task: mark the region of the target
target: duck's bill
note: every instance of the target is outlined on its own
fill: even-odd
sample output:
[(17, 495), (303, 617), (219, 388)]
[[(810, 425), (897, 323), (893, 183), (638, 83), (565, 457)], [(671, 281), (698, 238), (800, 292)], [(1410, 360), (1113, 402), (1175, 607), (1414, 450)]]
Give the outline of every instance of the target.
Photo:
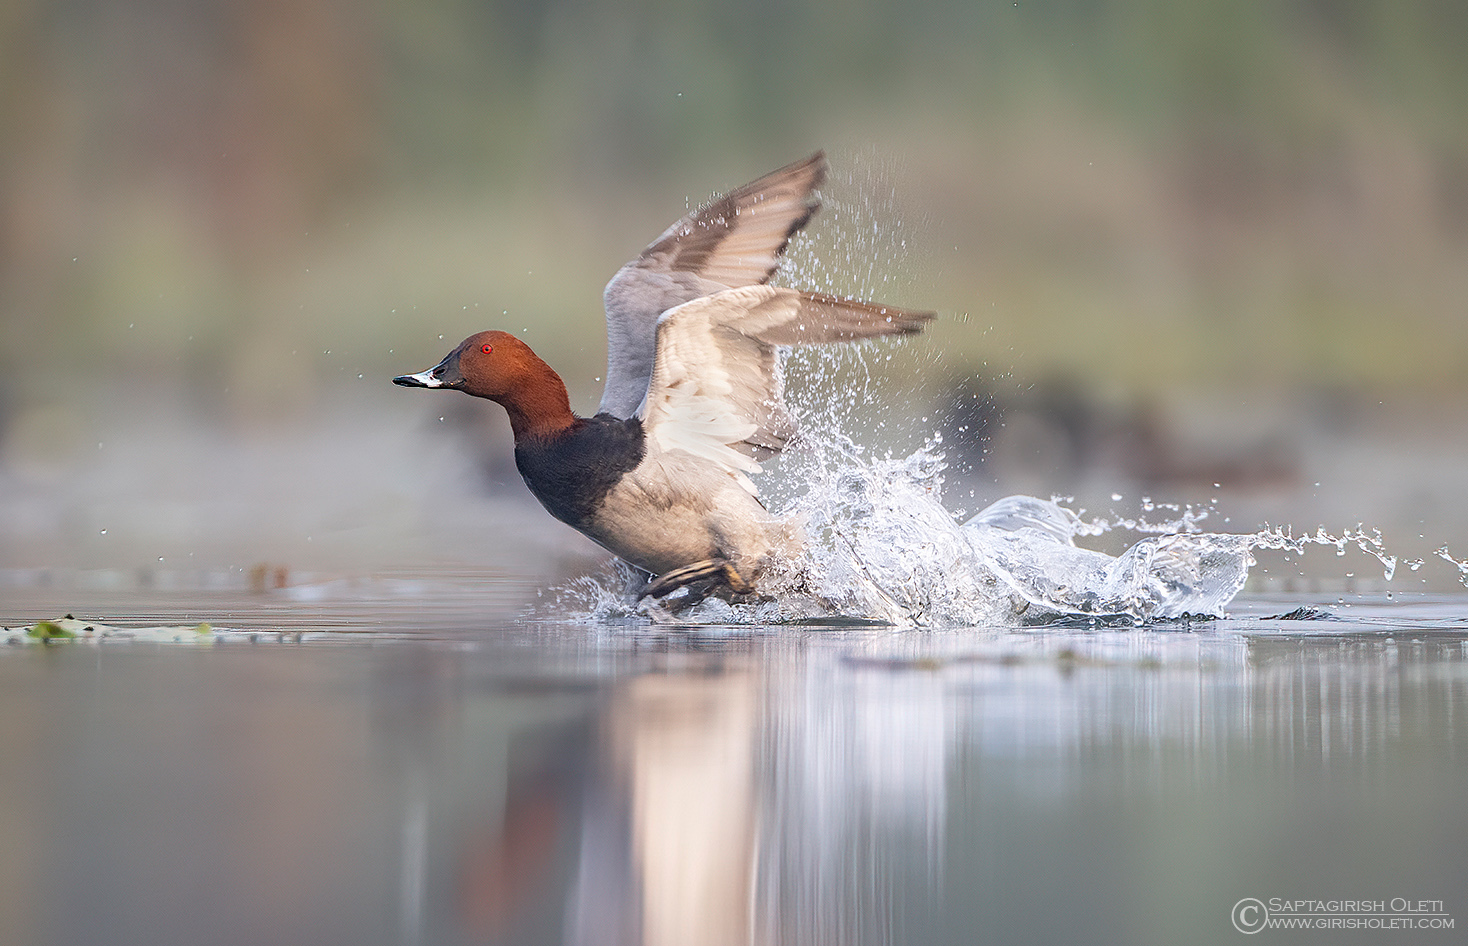
[(464, 379), (459, 369), (459, 354), (457, 349), (447, 356), (436, 366), (423, 372), (395, 377), (393, 381), (396, 385), (412, 387), (457, 389), (463, 386)]
[(393, 377), (393, 383), (400, 386), (430, 388), (440, 388), (449, 386), (440, 378), (434, 376), (432, 368), (419, 373)]

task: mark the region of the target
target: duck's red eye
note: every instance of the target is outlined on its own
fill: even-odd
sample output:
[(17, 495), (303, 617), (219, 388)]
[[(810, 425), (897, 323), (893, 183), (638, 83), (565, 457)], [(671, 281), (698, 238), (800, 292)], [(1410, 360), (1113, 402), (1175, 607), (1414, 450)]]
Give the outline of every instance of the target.
[(489, 344), (485, 344), (481, 346), (481, 350), (484, 354), (488, 354), (492, 353), (493, 347)]

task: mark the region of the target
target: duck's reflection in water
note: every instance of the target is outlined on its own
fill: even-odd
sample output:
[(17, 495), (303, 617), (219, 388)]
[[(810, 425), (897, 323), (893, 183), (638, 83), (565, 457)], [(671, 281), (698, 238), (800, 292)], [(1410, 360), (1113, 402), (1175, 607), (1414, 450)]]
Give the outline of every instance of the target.
[(571, 841), (575, 866), (565, 881), (564, 942), (581, 946), (785, 943), (854, 943), (883, 940), (895, 901), (926, 887), (936, 874), (943, 817), (946, 737), (941, 689), (904, 675), (874, 674), (833, 679), (828, 672), (720, 659), (622, 679), (594, 703), (591, 740), (561, 739), (564, 753), (588, 750), (587, 760), (555, 759), (527, 742), (524, 751), (539, 758), (529, 766), (512, 764), (502, 823), (472, 832), (459, 844), (457, 914), (471, 936), (518, 940), (528, 930), (521, 916), (555, 884), (551, 859)]
[(757, 904), (761, 943), (850, 944), (891, 941), (896, 916), (929, 906), (939, 879), (952, 729), (946, 684), (929, 672), (847, 672), (818, 660), (793, 666), (770, 696), (770, 724), (764, 730), (764, 756), (768, 759)]
[[(1170, 869), (1149, 873), (1186, 809), (1188, 844), (1230, 853), (1219, 870), (1261, 878), (1260, 858), (1280, 861), (1271, 875), (1341, 869), (1340, 883), (1360, 881), (1360, 866), (1316, 857), (1311, 824), (1330, 814), (1312, 803), (1314, 785), (1345, 793), (1364, 824), (1384, 818), (1373, 784), (1421, 745), (1437, 746), (1443, 759), (1463, 758), (1464, 735), (1454, 722), (1468, 710), (1467, 650), (1456, 638), (1399, 644), (1381, 636), (1253, 639), (1239, 635), (1126, 631), (947, 637), (937, 632), (804, 645), (797, 641), (686, 646), (580, 685), (569, 710), (564, 691), (532, 711), (510, 709), (504, 689), (486, 693), (480, 717), (518, 717), (520, 724), (502, 724), (504, 803), (468, 820), (437, 812), (439, 851), (454, 850), (459, 928), (482, 940), (609, 946), (684, 944), (850, 944), (910, 941), (984, 928), (1082, 934), (1115, 901), (1176, 877)], [(1451, 855), (1434, 836), (1392, 821), (1428, 865)], [(1064, 908), (1036, 913), (1034, 876), (1065, 890)], [(1260, 803), (1288, 810), (1297, 835), (1256, 821)], [(1207, 891), (1175, 913), (1213, 909)], [(1151, 919), (1164, 934), (1178, 918), (1162, 911)], [(1140, 864), (1136, 877), (1109, 865)], [(1404, 774), (1398, 793), (1418, 791)]]
[(573, 892), (569, 941), (576, 944), (742, 944), (752, 942), (752, 900), (759, 821), (755, 778), (757, 729), (755, 683), (749, 672), (736, 670), (709, 676), (649, 675), (634, 678), (613, 695), (606, 719), (606, 768), (598, 791), (588, 793), (578, 877)]

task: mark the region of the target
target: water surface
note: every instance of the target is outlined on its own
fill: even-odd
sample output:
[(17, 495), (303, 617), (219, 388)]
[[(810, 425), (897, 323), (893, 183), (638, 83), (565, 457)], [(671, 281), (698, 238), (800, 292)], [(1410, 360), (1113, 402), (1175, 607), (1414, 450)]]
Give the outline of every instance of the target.
[[(1252, 595), (1235, 601), (1226, 620), (1145, 628), (658, 627), (522, 619), (477, 580), (415, 577), (281, 594), (101, 593), (117, 626), (212, 621), (214, 644), (103, 640), (0, 650), (0, 898), (0, 939), (8, 943), (706, 943), (1239, 942), (1229, 911), (1244, 897), (1435, 901), (1460, 924), (1468, 915), (1468, 598), (1450, 595), (1320, 601)], [(1277, 941), (1455, 942), (1452, 930), (1268, 931)], [(11, 588), (12, 615), (43, 606), (43, 591)]]

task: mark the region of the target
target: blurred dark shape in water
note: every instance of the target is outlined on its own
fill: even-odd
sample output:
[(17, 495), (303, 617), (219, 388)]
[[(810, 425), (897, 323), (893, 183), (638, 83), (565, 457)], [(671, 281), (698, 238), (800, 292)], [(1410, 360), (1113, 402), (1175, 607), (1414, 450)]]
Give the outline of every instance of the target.
[(1089, 475), (1112, 475), (1117, 484), (1165, 494), (1224, 488), (1234, 491), (1287, 491), (1299, 485), (1301, 460), (1294, 442), (1272, 434), (1203, 445), (1177, 428), (1178, 420), (1153, 399), (1122, 407), (1111, 406), (1071, 378), (1059, 377), (1039, 382), (1004, 396), (974, 377), (952, 387), (938, 411), (945, 450), (960, 476), (969, 476), (986, 467), (1000, 475), (1039, 477), (1059, 491)]

